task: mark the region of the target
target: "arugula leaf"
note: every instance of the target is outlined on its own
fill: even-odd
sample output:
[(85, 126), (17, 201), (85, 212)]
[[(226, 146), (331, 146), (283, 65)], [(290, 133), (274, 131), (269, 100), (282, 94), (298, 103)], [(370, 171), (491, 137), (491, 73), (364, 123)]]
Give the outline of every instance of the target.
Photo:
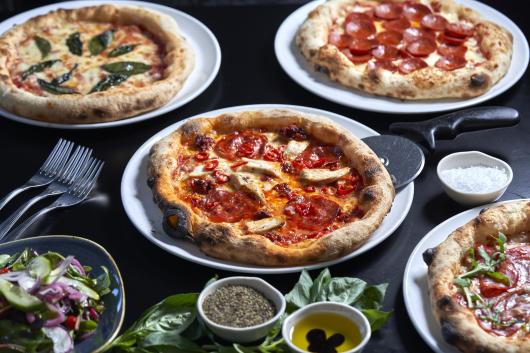
[(89, 43), (89, 50), (91, 55), (94, 56), (100, 54), (104, 50), (112, 43), (114, 35), (115, 29), (111, 29), (105, 31), (98, 35), (92, 38)]
[(33, 38), (41, 54), (43, 60), (49, 53), (51, 49), (51, 45), (49, 41), (39, 36), (34, 36), (34, 38)]
[(70, 52), (75, 55), (80, 56), (82, 55), (83, 45), (83, 44), (80, 38), (80, 34), (79, 32), (75, 32), (75, 33), (70, 34), (68, 38), (66, 40), (66, 44), (68, 47)]
[(311, 288), (313, 284), (311, 277), (307, 271), (303, 270), (300, 276), (299, 280), (294, 287), (285, 297), (288, 307), (287, 306), (288, 312), (292, 312), (301, 307), (308, 305), (310, 302), (310, 296)]

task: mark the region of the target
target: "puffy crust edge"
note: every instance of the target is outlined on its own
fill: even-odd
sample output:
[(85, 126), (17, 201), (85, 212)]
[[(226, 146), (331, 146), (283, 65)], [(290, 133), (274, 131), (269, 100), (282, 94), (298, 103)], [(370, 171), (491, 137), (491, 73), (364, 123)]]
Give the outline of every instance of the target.
[[(194, 54), (192, 48), (181, 35), (177, 23), (170, 17), (161, 13), (132, 6), (102, 5), (69, 10), (61, 9), (33, 18), (22, 24), (14, 27), (0, 38), (0, 106), (15, 114), (37, 120), (56, 123), (76, 124), (108, 122), (134, 116), (157, 108), (165, 104), (179, 92), (194, 66)], [(166, 47), (166, 53), (163, 60), (166, 66), (163, 79), (159, 80), (144, 88), (128, 87), (116, 87), (111, 90), (85, 95), (38, 96), (17, 87), (12, 81), (9, 68), (9, 59), (16, 54), (16, 45), (27, 31), (57, 20), (77, 21), (82, 20), (90, 21), (140, 25), (159, 39)]]
[[(350, 132), (323, 117), (286, 109), (267, 109), (255, 111), (225, 114), (212, 118), (198, 118), (188, 122), (153, 146), (151, 150), (148, 170), (155, 200), (164, 213), (175, 212), (180, 216), (179, 223), (180, 228), (185, 231), (204, 253), (217, 258), (244, 263), (267, 266), (287, 266), (308, 264), (337, 258), (353, 251), (365, 243), (379, 226), (390, 209), (395, 195), (394, 189), (388, 173), (372, 150)], [(213, 129), (225, 131), (248, 128), (267, 128), (274, 129), (293, 123), (305, 128), (309, 134), (326, 143), (335, 144), (341, 147), (353, 166), (363, 175), (366, 187), (363, 191), (360, 200), (362, 207), (368, 211), (363, 219), (349, 224), (319, 239), (301, 243), (294, 247), (283, 247), (275, 244), (263, 236), (255, 234), (245, 235), (235, 224), (225, 223), (212, 223), (196, 214), (189, 206), (177, 198), (172, 190), (171, 173), (177, 163), (171, 153), (181, 146), (181, 139), (186, 140), (200, 133), (205, 133)]]
[(314, 67), (342, 85), (377, 95), (385, 96), (407, 100), (437, 99), (450, 98), (470, 98), (484, 94), (507, 73), (511, 62), (513, 37), (510, 32), (494, 23), (483, 19), (478, 13), (473, 10), (457, 4), (451, 0), (437, 0), (442, 9), (458, 13), (459, 17), (473, 23), (479, 36), (482, 40), (479, 44), (483, 52), (489, 53), (490, 57), (483, 65), (473, 68), (463, 68), (451, 71), (444, 71), (431, 66), (406, 75), (396, 74), (381, 68), (360, 70), (352, 63), (335, 46), (327, 44), (328, 33), (334, 18), (344, 13), (347, 6), (355, 2), (354, 0), (329, 0), (310, 13), (307, 19), (300, 28), (296, 36), (296, 42), (302, 54)]
[(453, 281), (462, 271), (461, 260), (467, 250), (476, 242), (486, 241), (490, 236), (496, 236), (500, 231), (508, 237), (530, 231), (530, 201), (520, 201), (509, 203), (483, 210), (480, 215), (468, 223), (454, 231), (448, 238), (434, 249), (430, 249), (424, 254), (424, 258), (428, 264), (428, 289), (433, 313), (440, 324), (443, 337), (449, 343), (455, 346), (465, 353), (520, 353), (530, 351), (530, 338), (514, 339), (491, 335), (482, 329), (477, 322), (472, 312), (458, 303), (454, 298), (456, 287), (452, 285)]

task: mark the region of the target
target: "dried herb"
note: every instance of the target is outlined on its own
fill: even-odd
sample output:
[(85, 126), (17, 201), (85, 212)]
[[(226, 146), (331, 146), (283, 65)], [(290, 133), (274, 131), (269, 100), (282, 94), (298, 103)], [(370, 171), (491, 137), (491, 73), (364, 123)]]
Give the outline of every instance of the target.
[(45, 81), (41, 79), (37, 79), (37, 81), (40, 87), (45, 91), (56, 95), (69, 94), (74, 94), (79, 93), (73, 89), (66, 87), (62, 87), (58, 85), (51, 83)]
[(113, 35), (116, 30), (115, 29), (111, 29), (106, 31), (105, 31), (98, 35), (92, 38), (89, 43), (89, 49), (90, 53), (94, 56), (99, 54), (104, 50), (112, 43), (113, 39)]
[(70, 52), (75, 55), (82, 56), (83, 44), (80, 38), (80, 34), (79, 32), (75, 32), (75, 33), (70, 34), (66, 41), (66, 45), (68, 46)]
[(138, 45), (134, 44), (131, 44), (127, 45), (123, 45), (116, 48), (109, 52), (108, 57), (115, 57), (123, 55), (130, 52), (134, 50), (134, 48)]
[(56, 59), (57, 60), (50, 60), (35, 64), (31, 66), (25, 71), (21, 74), (21, 80), (25, 80), (31, 75), (38, 72), (41, 72), (47, 68), (51, 67), (52, 66), (56, 63), (61, 61)]
[(78, 64), (75, 64), (72, 68), (72, 69), (58, 77), (54, 79), (50, 82), (53, 85), (61, 85), (61, 84), (70, 80), (73, 73), (76, 69), (78, 66)]
[(151, 66), (140, 62), (125, 61), (121, 62), (117, 62), (103, 65), (102, 68), (106, 71), (111, 73), (129, 75), (141, 74), (149, 70), (150, 70)]
[(43, 60), (49, 53), (51, 49), (51, 45), (49, 41), (39, 36), (35, 36), (34, 39), (35, 42), (41, 54)]
[(110, 74), (97, 83), (91, 90), (89, 93), (99, 92), (104, 91), (108, 89), (121, 83), (129, 78), (131, 76), (124, 74)]

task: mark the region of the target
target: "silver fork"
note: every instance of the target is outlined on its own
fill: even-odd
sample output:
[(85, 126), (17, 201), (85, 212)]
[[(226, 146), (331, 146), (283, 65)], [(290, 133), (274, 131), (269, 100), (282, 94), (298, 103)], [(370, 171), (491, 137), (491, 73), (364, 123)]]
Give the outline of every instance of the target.
[(55, 209), (69, 207), (80, 203), (85, 200), (92, 190), (95, 185), (104, 164), (104, 162), (98, 159), (90, 158), (88, 166), (79, 177), (75, 181), (69, 189), (50, 205), (42, 209), (27, 219), (5, 237), (10, 241), (18, 239), (35, 220), (41, 216)]
[(51, 182), (45, 190), (31, 199), (21, 206), (14, 212), (3, 222), (0, 225), (0, 240), (7, 234), (25, 212), (32, 206), (39, 201), (47, 197), (60, 194), (65, 193), (79, 175), (81, 175), (88, 166), (87, 162), (92, 154), (92, 150), (82, 146), (78, 146), (64, 167), (60, 172), (56, 179)]
[(72, 142), (62, 139), (60, 139), (55, 146), (45, 161), (35, 174), (25, 183), (19, 187), (13, 190), (0, 200), (0, 210), (13, 198), (20, 193), (28, 189), (38, 187), (49, 185), (52, 181), (56, 179), (59, 173), (64, 166), (69, 156), (74, 145)]

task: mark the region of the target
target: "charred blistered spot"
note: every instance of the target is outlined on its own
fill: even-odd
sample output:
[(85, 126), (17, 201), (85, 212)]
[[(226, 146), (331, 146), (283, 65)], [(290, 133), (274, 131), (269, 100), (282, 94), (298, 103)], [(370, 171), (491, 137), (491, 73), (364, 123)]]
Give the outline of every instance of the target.
[(436, 251), (436, 249), (434, 248), (428, 248), (423, 254), (423, 259), (425, 263), (429, 266), (430, 266), (434, 258)]
[(376, 70), (370, 70), (368, 73), (367, 77), (370, 82), (376, 85), (380, 83), (380, 79), (378, 74)]
[(147, 184), (151, 189), (154, 185), (156, 180), (155, 177), (152, 176), (148, 178), (147, 180)]
[(445, 311), (452, 311), (453, 309), (453, 303), (450, 297), (449, 296), (445, 296), (438, 300), (437, 305), (440, 310)]
[(94, 110), (93, 108), (93, 114), (96, 116), (101, 118), (106, 117), (110, 115), (108, 111), (104, 109), (95, 108)]
[(178, 238), (184, 238), (188, 234), (187, 227), (187, 218), (185, 212), (178, 208), (169, 208), (165, 210), (163, 220), (163, 228), (166, 233), (173, 237)]
[(453, 324), (447, 321), (443, 320), (442, 319), (441, 326), (442, 335), (445, 341), (450, 344), (455, 345), (461, 340), (461, 336), (460, 336), (458, 331)]
[(77, 116), (77, 120), (85, 120), (89, 117), (85, 114), (87, 113), (82, 113)]
[(470, 85), (469, 83), (470, 88), (474, 89), (478, 89), (483, 88), (488, 85), (489, 79), (489, 75), (488, 75), (484, 73), (479, 73), (481, 74), (473, 74), (470, 79)]
[(373, 163), (369, 163), (371, 164), (366, 169), (363, 174), (365, 179), (371, 179), (378, 174), (381, 173), (381, 169), (378, 164)]
[(329, 75), (329, 73), (330, 73), (328, 68), (320, 65), (316, 65), (315, 68), (316, 71), (324, 73), (324, 74)]
[(488, 210), (487, 208), (484, 208), (480, 210), (479, 214), (482, 214)]
[(359, 89), (364, 90), (365, 89), (365, 85), (362, 83), (361, 82), (358, 86)]
[(373, 189), (369, 188), (365, 188), (362, 193), (361, 196), (361, 201), (364, 202), (371, 202), (375, 200), (377, 195), (375, 191)]

